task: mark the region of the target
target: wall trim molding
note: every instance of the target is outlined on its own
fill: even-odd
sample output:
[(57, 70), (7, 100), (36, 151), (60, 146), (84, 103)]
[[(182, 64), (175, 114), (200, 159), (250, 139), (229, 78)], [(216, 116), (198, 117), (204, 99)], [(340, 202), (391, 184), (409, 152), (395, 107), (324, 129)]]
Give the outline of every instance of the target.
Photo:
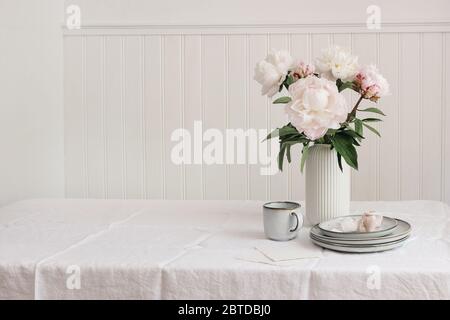
[(274, 34), (281, 33), (370, 33), (400, 33), (419, 32), (423, 33), (434, 32), (450, 32), (450, 21), (430, 21), (408, 21), (382, 22), (381, 29), (368, 29), (365, 23), (357, 22), (325, 22), (294, 24), (276, 24), (272, 23), (262, 24), (154, 24), (130, 22), (110, 23), (94, 23), (90, 22), (83, 24), (81, 28), (69, 30), (65, 25), (62, 26), (64, 36), (93, 35), (147, 35), (170, 34), (265, 34), (270, 33)]

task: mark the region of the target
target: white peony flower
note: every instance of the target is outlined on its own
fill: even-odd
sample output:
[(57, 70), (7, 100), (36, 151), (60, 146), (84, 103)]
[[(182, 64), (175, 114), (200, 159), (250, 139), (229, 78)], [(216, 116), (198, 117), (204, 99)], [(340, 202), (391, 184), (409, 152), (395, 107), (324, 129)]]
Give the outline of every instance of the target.
[(337, 46), (326, 49), (322, 52), (322, 56), (316, 59), (315, 63), (317, 71), (322, 75), (320, 76), (330, 80), (335, 80), (340, 79), (344, 81), (352, 80), (358, 68), (358, 57), (351, 55), (347, 49), (342, 48)]
[(365, 98), (373, 101), (377, 101), (381, 97), (389, 94), (389, 85), (387, 81), (379, 72), (375, 65), (368, 65), (360, 68), (355, 78), (355, 82), (358, 87), (360, 92)]
[(293, 126), (300, 132), (303, 132), (309, 139), (314, 140), (318, 139), (325, 135), (328, 129), (336, 129), (340, 128), (340, 124), (345, 121), (350, 110), (343, 95), (339, 93), (334, 82), (326, 79), (313, 76), (309, 76), (298, 80), (289, 87), (289, 91), (292, 97), (292, 101), (286, 105), (285, 109)]
[(255, 66), (254, 75), (254, 79), (263, 86), (261, 90), (262, 94), (271, 97), (279, 91), (279, 87), (285, 80), (289, 70), (293, 69), (293, 60), (290, 54), (286, 51), (271, 51), (265, 59), (261, 61)]

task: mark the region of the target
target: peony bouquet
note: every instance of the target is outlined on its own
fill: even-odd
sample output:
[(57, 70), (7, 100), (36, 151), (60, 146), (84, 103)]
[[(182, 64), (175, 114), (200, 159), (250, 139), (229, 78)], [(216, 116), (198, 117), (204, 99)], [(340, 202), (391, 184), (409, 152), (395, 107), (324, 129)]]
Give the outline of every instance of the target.
[[(290, 122), (281, 128), (275, 130), (268, 135), (267, 139), (279, 137), (280, 147), (278, 162), (281, 171), (285, 155), (291, 161), (290, 149), (292, 145), (299, 143), (303, 144), (301, 164), (302, 171), (310, 147), (315, 144), (325, 144), (336, 150), (339, 166), (342, 171), (342, 157), (351, 168), (358, 169), (356, 148), (364, 138), (362, 128), (366, 128), (379, 136), (379, 132), (368, 123), (382, 121), (378, 118), (359, 115), (371, 113), (385, 116), (380, 109), (373, 107), (361, 109), (360, 104), (365, 99), (377, 102), (380, 97), (389, 94), (389, 84), (374, 65), (358, 66), (358, 58), (345, 49), (337, 46), (323, 51), (322, 56), (316, 59), (314, 65), (294, 60), (287, 51), (270, 52), (267, 57), (256, 65), (254, 79), (262, 85), (262, 94), (271, 98), (276, 94), (286, 89), (289, 95), (280, 96), (272, 102), (276, 104), (284, 104)], [(360, 96), (354, 106), (349, 105), (342, 92), (347, 89), (355, 91)]]

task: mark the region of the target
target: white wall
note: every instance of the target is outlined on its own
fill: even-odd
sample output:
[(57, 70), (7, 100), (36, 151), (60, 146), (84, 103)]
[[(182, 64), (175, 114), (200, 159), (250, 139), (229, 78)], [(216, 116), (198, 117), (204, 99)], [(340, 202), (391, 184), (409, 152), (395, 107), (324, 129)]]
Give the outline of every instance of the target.
[(61, 31), (62, 3), (57, 0), (28, 1), (24, 0), (0, 0), (0, 7), (0, 205), (18, 199), (34, 197), (56, 197), (64, 195), (63, 132), (62, 65), (62, 35)]
[(352, 197), (356, 200), (376, 200), (429, 199), (450, 201), (450, 148), (449, 69), (450, 35), (449, 2), (433, 1), (424, 4), (420, 1), (379, 1), (385, 23), (379, 32), (370, 32), (365, 28), (366, 2), (358, 1), (345, 8), (331, 0), (329, 10), (322, 12), (323, 2), (283, 1), (288, 10), (278, 7), (280, 3), (272, 2), (266, 7), (259, 2), (218, 2), (216, 7), (210, 1), (178, 2), (110, 2), (107, 8), (98, 2), (79, 1), (85, 28), (80, 31), (67, 31), (65, 36), (66, 94), (66, 191), (68, 196), (188, 199), (303, 199), (305, 185), (296, 163), (279, 175), (268, 177), (260, 176), (258, 166), (228, 165), (199, 166), (194, 165), (176, 166), (170, 161), (170, 151), (174, 144), (169, 140), (172, 130), (181, 127), (192, 129), (193, 120), (202, 120), (205, 128), (264, 128), (282, 126), (286, 120), (282, 110), (271, 105), (259, 93), (259, 86), (252, 79), (254, 64), (264, 57), (269, 48), (288, 48), (294, 55), (310, 59), (317, 55), (322, 48), (334, 43), (351, 47), (362, 63), (377, 63), (391, 83), (392, 95), (380, 102), (388, 117), (379, 127), (383, 136), (382, 140), (370, 135), (359, 150), (360, 170), (352, 175)]
[[(192, 125), (192, 120), (203, 119), (207, 126), (226, 127), (250, 126), (263, 127), (279, 125), (284, 118), (259, 96), (257, 86), (251, 79), (253, 63), (263, 57), (268, 47), (290, 46), (294, 54), (309, 57), (330, 42), (350, 45), (364, 62), (377, 61), (394, 87), (393, 95), (383, 101), (383, 106), (389, 116), (381, 126), (383, 140), (370, 138), (360, 152), (362, 170), (353, 176), (353, 199), (443, 199), (450, 203), (450, 156), (449, 65), (449, 2), (445, 0), (415, 1), (327, 1), (253, 1), (169, 0), (164, 1), (86, 0), (61, 1), (55, 0), (0, 0), (0, 144), (1, 148), (0, 187), (0, 204), (19, 199), (44, 196), (116, 197), (215, 198), (303, 198), (303, 179), (294, 166), (280, 176), (261, 178), (253, 166), (175, 167), (167, 160), (171, 145), (168, 139), (172, 128)], [(63, 42), (61, 27), (64, 15), (64, 5), (79, 4), (82, 11), (82, 24), (89, 28), (66, 34)], [(368, 4), (380, 4), (384, 26), (380, 33), (363, 34)], [(61, 106), (65, 82), (65, 109)], [(63, 46), (65, 58), (63, 71), (62, 57)]]

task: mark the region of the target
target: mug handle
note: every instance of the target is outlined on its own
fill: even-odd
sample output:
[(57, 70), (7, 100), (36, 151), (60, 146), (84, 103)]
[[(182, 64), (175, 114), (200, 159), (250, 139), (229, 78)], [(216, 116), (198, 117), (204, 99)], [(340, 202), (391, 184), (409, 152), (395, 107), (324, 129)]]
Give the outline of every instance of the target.
[(291, 229), (288, 231), (292, 232), (296, 231), (298, 229), (299, 223), (299, 219), (298, 215), (294, 212), (291, 212), (291, 215), (294, 215), (296, 219), (296, 225), (294, 229)]

